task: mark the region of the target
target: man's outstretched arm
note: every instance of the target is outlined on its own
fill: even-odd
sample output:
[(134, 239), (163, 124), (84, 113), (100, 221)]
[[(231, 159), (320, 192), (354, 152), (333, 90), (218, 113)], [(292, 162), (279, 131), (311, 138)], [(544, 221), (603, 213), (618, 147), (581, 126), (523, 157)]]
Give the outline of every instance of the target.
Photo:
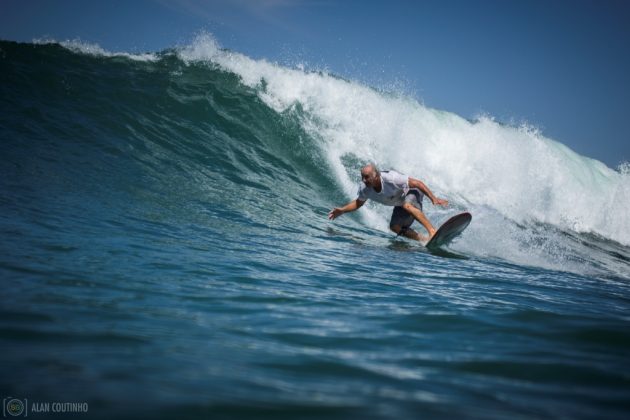
[(411, 188), (417, 188), (421, 190), (424, 194), (428, 196), (432, 203), (432, 204), (437, 205), (448, 206), (448, 201), (443, 199), (437, 198), (423, 182), (417, 179), (410, 177), (409, 176), (408, 185)]
[(328, 219), (332, 220), (345, 213), (354, 211), (360, 208), (365, 202), (357, 198), (340, 208), (335, 208), (330, 211), (328, 215)]

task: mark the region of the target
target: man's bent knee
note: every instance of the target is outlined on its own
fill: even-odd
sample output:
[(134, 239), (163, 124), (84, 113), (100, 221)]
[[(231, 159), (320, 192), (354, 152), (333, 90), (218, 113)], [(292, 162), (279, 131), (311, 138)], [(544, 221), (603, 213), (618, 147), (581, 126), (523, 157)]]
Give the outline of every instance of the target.
[(405, 202), (402, 206), (402, 208), (408, 212), (412, 212), (414, 210), (420, 210), (412, 204), (407, 202)]

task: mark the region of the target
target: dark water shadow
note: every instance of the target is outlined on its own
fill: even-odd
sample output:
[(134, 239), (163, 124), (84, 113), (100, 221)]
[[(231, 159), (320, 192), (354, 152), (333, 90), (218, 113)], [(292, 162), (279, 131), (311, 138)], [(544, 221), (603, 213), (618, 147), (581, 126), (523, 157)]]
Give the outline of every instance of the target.
[(459, 254), (443, 248), (427, 248), (423, 245), (417, 244), (411, 241), (402, 240), (397, 238), (392, 238), (387, 248), (394, 251), (405, 251), (422, 252), (422, 253), (435, 255), (440, 257), (458, 259), (466, 260), (471, 259), (467, 255)]
[(458, 254), (448, 250), (439, 248), (425, 248), (428, 252), (434, 255), (446, 258), (459, 259), (464, 260), (468, 260), (471, 258), (467, 256), (462, 254)]

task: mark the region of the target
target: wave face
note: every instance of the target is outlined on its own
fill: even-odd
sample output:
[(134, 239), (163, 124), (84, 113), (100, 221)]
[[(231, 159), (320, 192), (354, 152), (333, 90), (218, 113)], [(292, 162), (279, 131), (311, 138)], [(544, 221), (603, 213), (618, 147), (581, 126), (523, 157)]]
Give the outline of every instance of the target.
[[(362, 85), (326, 74), (287, 68), (221, 49), (210, 35), (200, 35), (192, 45), (176, 52), (185, 63), (203, 63), (238, 76), (241, 83), (255, 91), (259, 99), (280, 115), (293, 114), (308, 137), (309, 144), (319, 149), (325, 158), (326, 167), (348, 199), (356, 195), (359, 166), (370, 160), (385, 168), (393, 168), (424, 180), (439, 194), (448, 198), (456, 209), (469, 210), (476, 216), (473, 227), (458, 248), (470, 254), (498, 258), (517, 263), (570, 271), (627, 273), (627, 259), (614, 256), (609, 240), (622, 245), (622, 254), (626, 255), (630, 238), (630, 175), (626, 169), (613, 170), (598, 161), (581, 156), (527, 126), (513, 127), (502, 125), (486, 117), (472, 123), (454, 114), (428, 108), (409, 98), (383, 93)], [(389, 210), (373, 209), (364, 216), (364, 222), (386, 233)], [(448, 212), (429, 209), (434, 219), (444, 221)]]
[[(151, 54), (112, 53), (82, 42), (20, 44), (0, 41), (0, 174), (0, 274), (13, 285), (3, 295), (0, 329), (8, 370), (0, 385), (6, 394), (64, 402), (69, 397), (132, 407), (138, 400), (159, 401), (188, 417), (204, 417), (206, 403), (225, 416), (241, 415), (315, 412), (340, 417), (408, 417), (423, 411), (431, 417), (547, 417), (559, 414), (623, 417), (629, 385), (618, 366), (628, 364), (628, 280), (630, 276), (630, 174), (577, 154), (531, 128), (501, 125), (487, 116), (471, 122), (451, 113), (431, 109), (408, 97), (379, 90), (323, 72), (286, 67), (220, 48), (210, 35), (202, 34), (190, 45)], [(367, 160), (421, 179), (452, 206), (446, 210), (425, 203), (425, 211), (436, 226), (458, 211), (471, 211), (474, 221), (450, 249), (469, 258), (462, 260), (437, 257), (387, 231), (391, 209), (369, 203), (359, 212), (328, 222), (327, 211), (356, 197), (360, 168)], [(155, 407), (154, 417), (167, 416)]]
[[(39, 45), (4, 45), (6, 51), (52, 59), (56, 75), (36, 77), (40, 66), (7, 70), (21, 72), (16, 78), (32, 76), (25, 85), (5, 86), (7, 128), (20, 130), (29, 111), (23, 96), (41, 104), (29, 127), (42, 133), (56, 129), (62, 139), (45, 135), (47, 143), (63, 140), (67, 153), (58, 157), (59, 168), (47, 168), (58, 177), (82, 178), (81, 182), (99, 179), (120, 193), (132, 187), (127, 176), (134, 172), (160, 190), (165, 200), (202, 196), (235, 212), (255, 213), (263, 224), (324, 227), (326, 209), (356, 196), (359, 167), (369, 160), (421, 179), (453, 204), (448, 211), (425, 205), (427, 213), (437, 226), (456, 210), (470, 210), (476, 219), (467, 233), (454, 247), (466, 254), (540, 267), (592, 274), (627, 274), (627, 261), (616, 254), (627, 255), (630, 233), (630, 174), (624, 168), (616, 171), (595, 160), (584, 157), (526, 126), (509, 127), (485, 117), (473, 122), (447, 112), (430, 109), (409, 98), (386, 93), (324, 73), (288, 68), (221, 49), (210, 35), (202, 34), (189, 46), (156, 54), (109, 53), (98, 46), (75, 41), (58, 44), (41, 41)], [(361, 215), (363, 224), (386, 234), (390, 209), (370, 206)], [(123, 173), (114, 179), (106, 175), (107, 165), (115, 165)], [(258, 207), (237, 205), (245, 197), (256, 197)], [(90, 150), (80, 163), (73, 161), (83, 147)], [(182, 193), (182, 185), (197, 192), (190, 197)], [(92, 166), (91, 159), (106, 166)], [(211, 178), (218, 184), (207, 185)]]

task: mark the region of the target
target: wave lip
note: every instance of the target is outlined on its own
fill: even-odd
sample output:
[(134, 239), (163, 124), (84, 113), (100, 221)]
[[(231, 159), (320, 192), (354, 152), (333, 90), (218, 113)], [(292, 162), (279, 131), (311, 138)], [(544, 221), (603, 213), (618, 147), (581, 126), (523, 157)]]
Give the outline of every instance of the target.
[(90, 43), (79, 39), (59, 41), (49, 38), (38, 38), (33, 40), (33, 44), (38, 45), (47, 45), (51, 44), (55, 45), (59, 45), (73, 52), (81, 54), (104, 57), (123, 57), (131, 60), (145, 62), (153, 62), (159, 60), (159, 56), (154, 53), (142, 53), (138, 54), (123, 52), (111, 52), (104, 49), (99, 45), (95, 43)]

